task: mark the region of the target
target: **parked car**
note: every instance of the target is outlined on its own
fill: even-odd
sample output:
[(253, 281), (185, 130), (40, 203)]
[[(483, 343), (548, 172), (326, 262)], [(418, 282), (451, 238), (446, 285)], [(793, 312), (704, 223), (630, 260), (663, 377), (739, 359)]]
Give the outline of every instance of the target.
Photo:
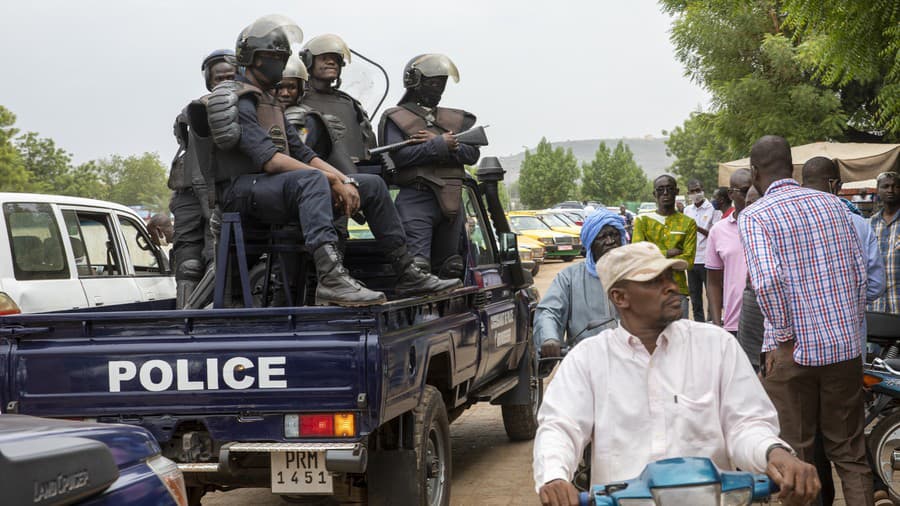
[(73, 504), (162, 506), (166, 505), (187, 506), (188, 502), (183, 475), (174, 462), (160, 455), (160, 447), (149, 431), (138, 426), (51, 419), (15, 414), (2, 414), (0, 418), (0, 487), (4, 504), (17, 505)]
[(578, 246), (574, 244), (576, 238), (569, 234), (554, 231), (542, 221), (534, 216), (510, 213), (508, 216), (510, 228), (519, 236), (529, 237), (542, 243), (546, 249), (546, 258), (559, 258), (566, 262), (571, 261), (580, 253), (580, 238)]
[(642, 202), (638, 209), (638, 214), (643, 214), (656, 211), (657, 207), (656, 202)]
[(3, 218), (0, 222), (0, 314), (30, 313), (117, 306), (137, 309), (174, 308), (175, 281), (170, 271), (165, 253), (151, 241), (143, 219), (130, 208), (114, 203), (90, 199), (52, 195), (17, 193), (0, 193)]

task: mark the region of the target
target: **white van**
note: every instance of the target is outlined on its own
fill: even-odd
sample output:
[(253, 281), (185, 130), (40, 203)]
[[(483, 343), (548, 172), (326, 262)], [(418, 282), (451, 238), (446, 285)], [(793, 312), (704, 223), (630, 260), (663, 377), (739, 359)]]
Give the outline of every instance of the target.
[(174, 278), (170, 272), (166, 255), (151, 242), (143, 220), (132, 210), (119, 204), (91, 199), (51, 195), (16, 193), (0, 193), (0, 206), (3, 216), (0, 222), (0, 314), (28, 313), (97, 308), (127, 305), (136, 309), (173, 308), (176, 291)]

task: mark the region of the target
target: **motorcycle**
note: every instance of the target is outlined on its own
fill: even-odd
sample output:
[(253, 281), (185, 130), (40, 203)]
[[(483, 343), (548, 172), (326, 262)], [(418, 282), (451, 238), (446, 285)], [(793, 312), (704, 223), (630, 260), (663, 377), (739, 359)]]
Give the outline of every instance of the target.
[(648, 464), (637, 478), (622, 482), (595, 486), (588, 492), (582, 492), (579, 497), (581, 506), (743, 506), (758, 502), (767, 502), (771, 495), (777, 492), (777, 486), (764, 474), (719, 471), (709, 458), (694, 457), (664, 459)]
[(868, 342), (881, 349), (879, 355), (864, 367), (863, 381), (872, 396), (866, 410), (866, 426), (873, 426), (866, 439), (873, 470), (887, 486), (892, 500), (900, 502), (900, 484), (894, 483), (894, 474), (900, 470), (900, 403), (896, 402), (900, 399), (900, 316), (882, 313), (867, 312)]

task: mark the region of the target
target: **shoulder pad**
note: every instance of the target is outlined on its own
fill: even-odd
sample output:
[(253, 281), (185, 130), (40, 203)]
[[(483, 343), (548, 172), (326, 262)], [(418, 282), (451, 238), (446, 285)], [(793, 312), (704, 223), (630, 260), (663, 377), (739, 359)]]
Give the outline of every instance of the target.
[(285, 117), (288, 122), (296, 127), (301, 128), (305, 125), (307, 114), (311, 111), (307, 107), (298, 105), (292, 106), (285, 109), (284, 114)]
[(329, 114), (320, 114), (320, 115), (323, 120), (333, 141), (341, 140), (345, 135), (347, 131), (347, 128), (339, 117)]
[(179, 145), (183, 148), (187, 147), (188, 137), (188, 128), (189, 126), (187, 114), (187, 107), (185, 107), (178, 115), (175, 120), (173, 127), (173, 133)]
[(238, 102), (241, 94), (248, 93), (243, 88), (242, 83), (231, 81), (226, 81), (215, 87), (210, 94), (205, 97), (208, 123), (210, 128), (210, 134), (217, 147), (223, 150), (230, 150), (238, 144), (241, 135), (241, 131), (238, 119)]

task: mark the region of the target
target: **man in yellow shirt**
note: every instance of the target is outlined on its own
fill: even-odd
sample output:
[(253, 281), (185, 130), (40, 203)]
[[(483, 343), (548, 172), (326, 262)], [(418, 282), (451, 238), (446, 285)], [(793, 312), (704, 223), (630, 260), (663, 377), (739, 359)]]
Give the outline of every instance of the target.
[[(687, 270), (691, 270), (696, 251), (697, 231), (696, 222), (675, 209), (675, 201), (679, 191), (675, 178), (670, 175), (663, 175), (656, 178), (653, 183), (653, 194), (657, 203), (657, 211), (640, 215), (634, 220), (632, 242), (635, 243), (645, 241), (655, 244), (665, 257), (684, 260), (687, 264)], [(683, 318), (688, 318), (688, 289), (685, 271), (677, 270), (672, 274), (682, 296)]]

